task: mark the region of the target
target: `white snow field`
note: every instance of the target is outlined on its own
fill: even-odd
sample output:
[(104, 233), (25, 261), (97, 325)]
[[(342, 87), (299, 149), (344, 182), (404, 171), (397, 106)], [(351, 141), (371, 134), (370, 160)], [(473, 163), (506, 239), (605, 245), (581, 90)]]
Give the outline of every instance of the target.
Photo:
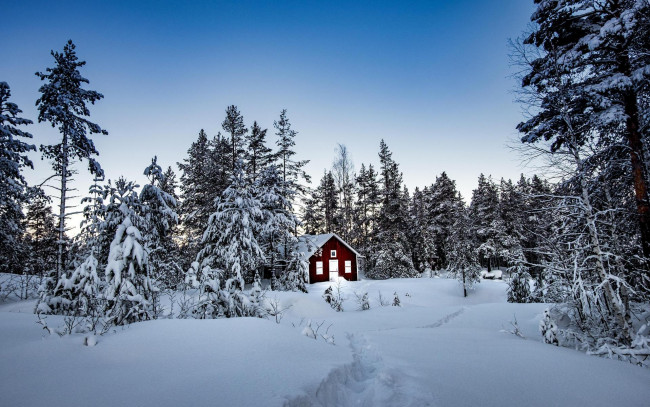
[[(577, 406), (650, 406), (650, 369), (587, 355), (583, 353), (542, 343), (537, 326), (546, 304), (508, 304), (505, 300), (506, 284), (502, 281), (483, 281), (464, 299), (457, 281), (442, 279), (399, 279), (401, 280), (343, 282), (344, 312), (336, 312), (320, 297), (330, 283), (311, 284), (309, 294), (267, 292), (267, 298), (277, 298), (288, 310), (281, 321), (246, 318), (214, 320), (160, 320), (134, 324), (98, 338), (96, 347), (83, 346), (84, 335), (46, 335), (32, 314), (33, 300), (0, 305), (0, 406)], [(309, 321), (313, 329), (323, 323), (318, 333), (334, 334), (334, 346), (320, 337), (316, 341), (302, 334)], [(354, 293), (369, 292), (371, 310), (358, 311)], [(526, 340), (502, 331), (516, 318)], [(402, 306), (379, 306), (378, 291), (392, 304), (394, 291), (398, 293)], [(51, 326), (61, 322), (62, 318), (50, 316), (47, 321)]]

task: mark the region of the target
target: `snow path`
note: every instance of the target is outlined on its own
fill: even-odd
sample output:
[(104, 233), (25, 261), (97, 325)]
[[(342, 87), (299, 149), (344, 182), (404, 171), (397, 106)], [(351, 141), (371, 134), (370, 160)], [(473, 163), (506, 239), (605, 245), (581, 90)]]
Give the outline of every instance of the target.
[(452, 313), (445, 316), (433, 324), (425, 325), (418, 328), (437, 328), (449, 322), (463, 313), (467, 308), (468, 307), (464, 307)]
[(418, 388), (406, 373), (395, 369), (390, 369), (386, 367), (381, 357), (373, 346), (369, 344), (364, 336), (360, 334), (347, 334), (352, 351), (353, 361), (331, 371), (312, 394), (299, 396), (287, 401), (284, 407), (335, 406), (358, 406), (371, 407), (376, 406), (393, 407), (407, 407), (430, 406), (434, 405), (432, 396), (422, 389)]

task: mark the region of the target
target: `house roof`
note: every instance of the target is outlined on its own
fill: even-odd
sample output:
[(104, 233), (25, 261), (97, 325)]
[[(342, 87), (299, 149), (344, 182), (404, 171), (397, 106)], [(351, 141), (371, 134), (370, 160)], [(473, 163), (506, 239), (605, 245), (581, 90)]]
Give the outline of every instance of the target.
[(329, 234), (311, 235), (303, 235), (298, 238), (298, 245), (297, 249), (300, 253), (304, 253), (307, 258), (311, 257), (313, 254), (333, 237), (335, 237), (346, 247), (354, 253), (359, 257), (364, 257), (343, 240), (341, 237), (334, 233), (327, 233)]

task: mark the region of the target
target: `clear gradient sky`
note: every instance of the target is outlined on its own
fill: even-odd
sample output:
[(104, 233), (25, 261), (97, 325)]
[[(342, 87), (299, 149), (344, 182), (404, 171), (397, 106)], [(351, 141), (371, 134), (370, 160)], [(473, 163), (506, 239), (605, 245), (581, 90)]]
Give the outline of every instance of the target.
[[(88, 62), (81, 73), (90, 80), (89, 88), (99, 91), (106, 97), (91, 109), (91, 119), (109, 131), (109, 135), (94, 137), (108, 179), (123, 175), (144, 183), (142, 172), (155, 154), (164, 168), (182, 160), (202, 127), (212, 136), (220, 130), (226, 106), (237, 104), (249, 127), (255, 119), (270, 132), (269, 142), (275, 142), (272, 125), (284, 107), (298, 133), (296, 150), (300, 159), (311, 159), (307, 170), (317, 183), (324, 169), (331, 166), (337, 143), (346, 144), (358, 169), (361, 163), (377, 163), (380, 138), (387, 142), (410, 190), (432, 184), (439, 173), (446, 170), (468, 202), (481, 172), (515, 180), (524, 171), (519, 157), (505, 146), (518, 136), (514, 126), (523, 119), (511, 93), (516, 85), (509, 65), (507, 40), (518, 36), (527, 25), (533, 9), (533, 0), (379, 1), (358, 2), (308, 1), (12, 1), (4, 0), (0, 28), (0, 80), (10, 83), (13, 101), (24, 111), (23, 117), (37, 121), (36, 101), (41, 81), (33, 74), (53, 65), (50, 49), (61, 50), (68, 39), (75, 41), (79, 58)], [(46, 124), (28, 126), (36, 145), (55, 143), (59, 135)], [(34, 154), (36, 171), (26, 171), (29, 181), (36, 184), (50, 173), (49, 165)], [(85, 195), (90, 176), (78, 176), (77, 187)]]

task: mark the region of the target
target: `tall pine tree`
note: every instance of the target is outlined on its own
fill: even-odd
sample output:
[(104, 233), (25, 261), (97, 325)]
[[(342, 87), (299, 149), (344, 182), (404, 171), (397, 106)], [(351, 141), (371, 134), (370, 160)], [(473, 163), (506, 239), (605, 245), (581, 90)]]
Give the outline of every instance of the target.
[(78, 70), (87, 63), (78, 60), (73, 42), (69, 40), (61, 53), (53, 51), (51, 53), (55, 60), (55, 67), (47, 68), (45, 73), (37, 72), (36, 75), (45, 82), (39, 90), (41, 94), (36, 103), (39, 111), (38, 122), (46, 121), (58, 129), (62, 137), (61, 142), (54, 145), (40, 146), (43, 156), (51, 160), (55, 174), (61, 181), (58, 189), (60, 194), (58, 220), (58, 242), (57, 275), (61, 274), (64, 267), (65, 238), (67, 211), (67, 194), (71, 190), (68, 183), (71, 179), (72, 171), (70, 166), (73, 161), (87, 159), (89, 171), (99, 177), (103, 172), (99, 164), (92, 156), (99, 155), (92, 140), (88, 138), (88, 134), (109, 134), (98, 125), (87, 119), (90, 114), (87, 104), (93, 104), (104, 97), (101, 93), (83, 88), (83, 84), (89, 83), (88, 79), (84, 78)]

